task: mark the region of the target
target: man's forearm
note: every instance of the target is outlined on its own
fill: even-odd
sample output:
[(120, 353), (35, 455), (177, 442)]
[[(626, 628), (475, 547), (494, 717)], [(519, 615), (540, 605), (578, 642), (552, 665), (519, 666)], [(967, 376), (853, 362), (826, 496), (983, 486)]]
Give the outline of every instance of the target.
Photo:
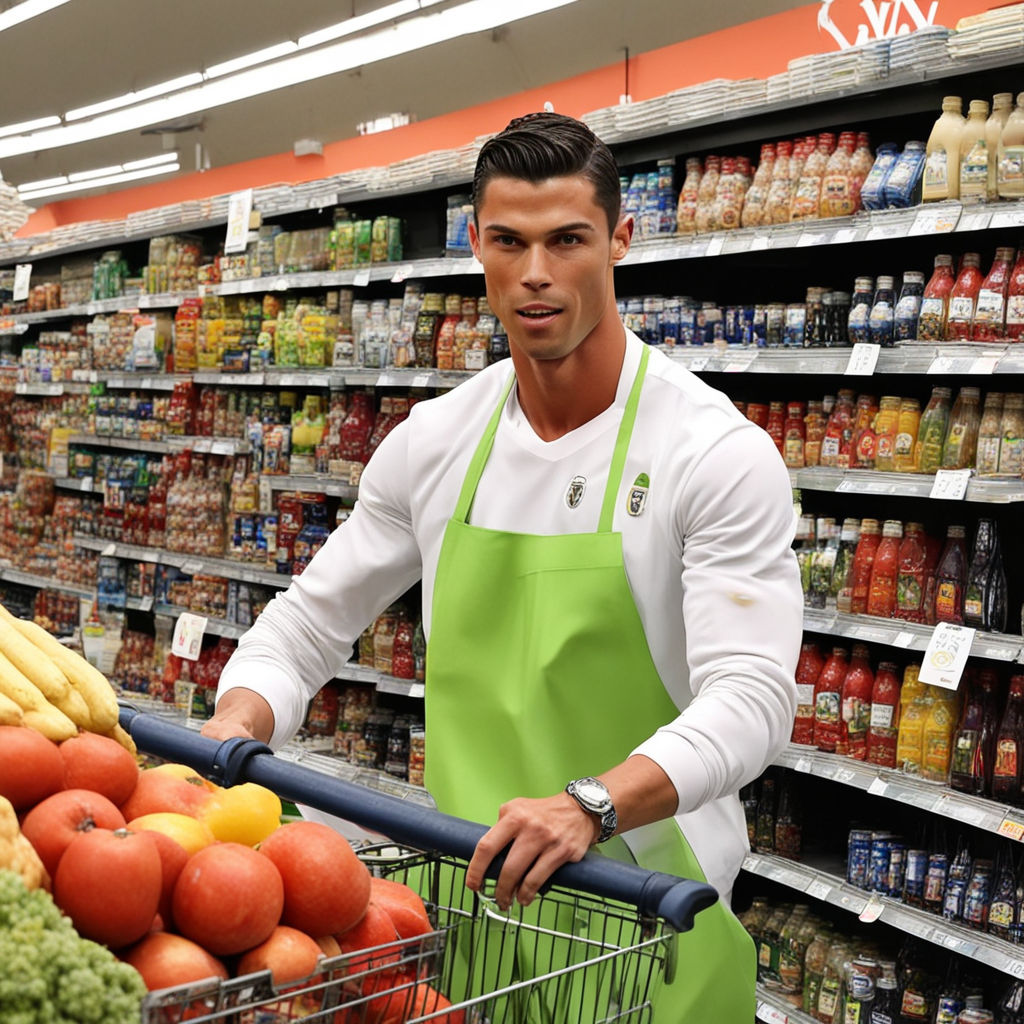
[(242, 687), (235, 687), (228, 691), (219, 699), (215, 715), (202, 727), (202, 735), (221, 740), (239, 736), (250, 737), (268, 744), (273, 733), (275, 722), (273, 711), (267, 701), (256, 692)]
[(647, 756), (637, 754), (597, 777), (608, 787), (618, 818), (618, 832), (624, 832), (674, 815), (678, 805), (678, 795), (674, 785), (662, 768)]

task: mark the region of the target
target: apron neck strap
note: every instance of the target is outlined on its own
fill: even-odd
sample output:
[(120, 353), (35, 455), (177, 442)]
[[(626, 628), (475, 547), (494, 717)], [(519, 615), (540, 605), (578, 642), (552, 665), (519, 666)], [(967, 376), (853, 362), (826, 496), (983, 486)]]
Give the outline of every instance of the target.
[[(611, 531), (615, 500), (619, 490), (626, 457), (638, 407), (640, 394), (649, 358), (650, 349), (644, 344), (641, 354), (640, 363), (627, 400), (615, 445), (597, 532), (606, 533)], [(454, 521), (467, 524), (471, 506), (484, 468), (491, 451), (502, 412), (515, 381), (514, 371), (503, 388), (499, 400), (474, 453), (468, 468), (453, 515)]]

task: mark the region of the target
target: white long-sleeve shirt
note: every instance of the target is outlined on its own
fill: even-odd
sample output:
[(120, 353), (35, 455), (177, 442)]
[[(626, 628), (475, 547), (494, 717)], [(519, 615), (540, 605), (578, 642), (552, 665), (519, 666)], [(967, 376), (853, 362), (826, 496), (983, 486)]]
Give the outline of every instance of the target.
[[(615, 502), (613, 529), (622, 532), (625, 568), (656, 668), (680, 714), (635, 749), (662, 766), (678, 792), (678, 821), (712, 885), (729, 891), (747, 848), (746, 828), (735, 791), (759, 775), (789, 739), (796, 702), (794, 674), (802, 630), (802, 596), (792, 542), (794, 523), (788, 474), (769, 436), (742, 416), (727, 397), (653, 349), (623, 475), (624, 488), (645, 472), (651, 481), (643, 514), (629, 516), (621, 499)], [(261, 693), (275, 713), (273, 748), (285, 743), (302, 724), (310, 698), (347, 662), (362, 631), (384, 609), (422, 577), (424, 629), (429, 643), (433, 586), (442, 540), (474, 450), (512, 370), (510, 360), (489, 367), (451, 392), (414, 406), (408, 419), (386, 438), (363, 473), (356, 508), (292, 585), (269, 604), (223, 671), (218, 694), (240, 685)], [(511, 391), (472, 507), (471, 524), (495, 530), (552, 535), (596, 530), (615, 438), (644, 344), (630, 332), (614, 404), (591, 421), (552, 442), (536, 436)], [(571, 482), (579, 476), (586, 480), (582, 501), (573, 509), (565, 499)], [(487, 630), (487, 608), (480, 608), (480, 628)], [(595, 762), (594, 775), (612, 766)]]

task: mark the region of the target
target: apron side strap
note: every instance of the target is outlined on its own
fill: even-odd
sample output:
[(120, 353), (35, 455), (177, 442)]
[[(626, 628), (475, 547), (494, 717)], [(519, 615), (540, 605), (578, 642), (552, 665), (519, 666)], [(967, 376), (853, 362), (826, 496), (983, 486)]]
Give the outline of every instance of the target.
[(513, 371), (503, 388), (500, 398), (474, 453), (469, 465), (452, 518), (461, 523), (467, 523), (469, 514), (482, 473), (492, 448), (500, 418), (508, 397), (515, 382), (515, 375)]

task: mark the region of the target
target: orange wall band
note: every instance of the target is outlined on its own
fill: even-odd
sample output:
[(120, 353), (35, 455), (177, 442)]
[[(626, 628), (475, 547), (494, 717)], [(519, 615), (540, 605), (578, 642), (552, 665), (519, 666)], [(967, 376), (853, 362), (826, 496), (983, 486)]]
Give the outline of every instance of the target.
[[(616, 64), (562, 81), (379, 134), (351, 138), (324, 145), (322, 157), (299, 157), (286, 153), (181, 176), (168, 181), (89, 197), (51, 203), (35, 212), (17, 234), (22, 237), (44, 232), (63, 224), (121, 218), (132, 212), (271, 184), (303, 182), (361, 168), (385, 165), (434, 150), (455, 148), (501, 128), (514, 117), (552, 102), (557, 111), (575, 116), (617, 103), (623, 80), (623, 66)], [(962, 17), (990, 9), (992, 0), (832, 0), (800, 7), (635, 56), (630, 63), (630, 88), (633, 100), (642, 101), (715, 78), (763, 78), (784, 71), (793, 57), (837, 50), (836, 33), (853, 42), (859, 31), (877, 32), (879, 24), (886, 32), (917, 27), (931, 14), (931, 23), (952, 27)], [(826, 11), (832, 32), (818, 26)]]

